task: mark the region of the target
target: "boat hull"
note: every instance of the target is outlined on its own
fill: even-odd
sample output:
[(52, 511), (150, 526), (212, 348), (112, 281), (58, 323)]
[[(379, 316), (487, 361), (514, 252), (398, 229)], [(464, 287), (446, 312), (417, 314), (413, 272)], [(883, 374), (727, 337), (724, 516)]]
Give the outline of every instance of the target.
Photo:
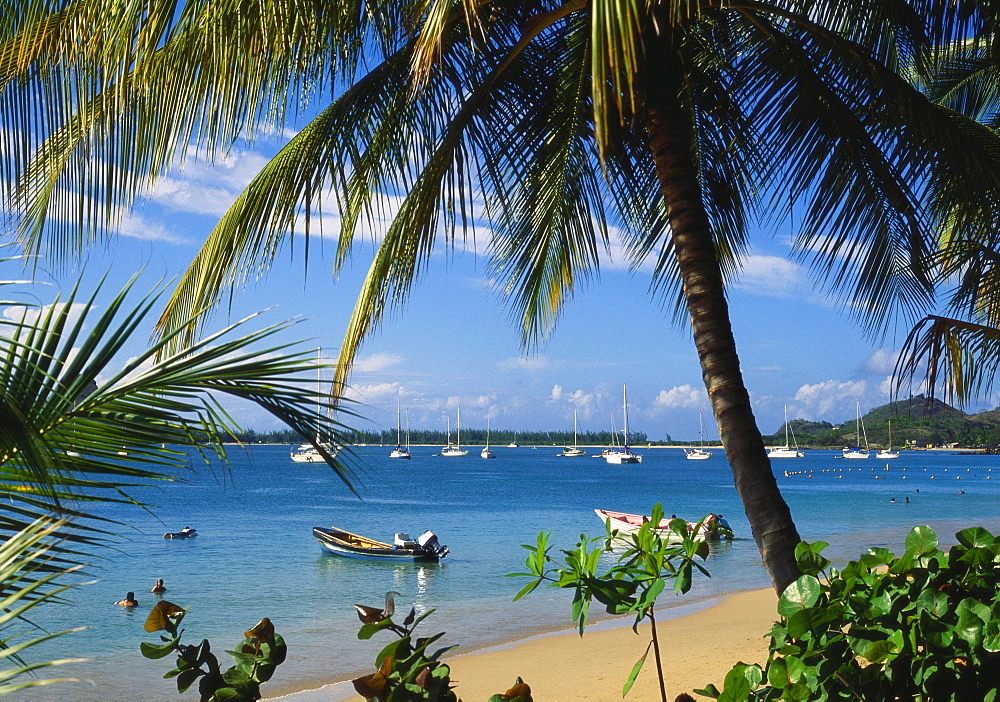
[(556, 455), (558, 456), (565, 457), (582, 457), (586, 455), (586, 452), (582, 449), (574, 447), (566, 447), (563, 451)]
[(691, 449), (689, 450), (685, 450), (685, 455), (688, 460), (706, 460), (711, 458), (711, 452), (706, 450), (698, 449)]
[(804, 457), (804, 452), (786, 446), (784, 447), (774, 447), (768, 451), (768, 458), (800, 458)]
[(627, 464), (638, 464), (642, 462), (642, 457), (638, 455), (628, 452), (617, 451), (607, 454), (604, 456), (607, 463), (616, 465)]
[(421, 562), (437, 562), (440, 558), (439, 554), (423, 548), (410, 548), (394, 547), (389, 543), (380, 542), (337, 529), (320, 527), (313, 527), (313, 534), (325, 552), (340, 557), (367, 560), (379, 560)]
[[(616, 512), (610, 510), (594, 509), (595, 513), (602, 522), (610, 521), (612, 529), (616, 530), (621, 534), (636, 534), (645, 522), (649, 521), (648, 517), (642, 515)], [(714, 515), (710, 515), (711, 519), (707, 519), (702, 523), (698, 536), (708, 540), (716, 540), (726, 538), (732, 539), (732, 533), (727, 525)], [(664, 518), (654, 529), (662, 539), (669, 543), (678, 543), (682, 541), (683, 537), (669, 529), (670, 518)], [(698, 524), (693, 522), (687, 522), (688, 531), (693, 534)]]

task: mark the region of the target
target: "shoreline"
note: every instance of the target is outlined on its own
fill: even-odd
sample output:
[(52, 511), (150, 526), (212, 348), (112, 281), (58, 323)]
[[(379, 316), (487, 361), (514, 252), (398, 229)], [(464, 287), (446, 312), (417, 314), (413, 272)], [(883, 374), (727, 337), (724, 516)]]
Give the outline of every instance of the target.
[[(582, 638), (575, 629), (564, 628), (446, 658), (457, 693), (471, 702), (508, 690), (519, 675), (531, 688), (535, 700), (621, 700), (621, 689), (632, 667), (646, 649), (650, 639), (648, 623), (642, 625), (637, 636), (631, 629), (633, 617), (615, 617), (590, 624)], [(721, 686), (726, 673), (736, 662), (765, 663), (768, 647), (767, 633), (777, 617), (777, 596), (771, 588), (728, 593), (718, 597), (659, 610), (657, 628), (669, 700), (681, 692), (690, 692), (711, 682)], [(275, 702), (330, 702), (360, 698), (349, 680), (342, 680), (266, 699)], [(660, 698), (654, 660), (650, 656), (626, 699), (639, 700)]]

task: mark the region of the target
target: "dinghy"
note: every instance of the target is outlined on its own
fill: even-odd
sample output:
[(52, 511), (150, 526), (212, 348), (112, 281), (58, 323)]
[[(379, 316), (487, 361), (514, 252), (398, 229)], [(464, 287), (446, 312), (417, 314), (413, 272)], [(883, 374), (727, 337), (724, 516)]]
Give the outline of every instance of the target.
[(396, 533), (392, 544), (382, 542), (336, 528), (314, 527), (313, 534), (325, 552), (342, 557), (366, 559), (425, 562), (436, 562), (448, 554), (448, 548), (440, 544), (437, 536), (430, 531), (426, 531), (414, 541), (405, 533)]

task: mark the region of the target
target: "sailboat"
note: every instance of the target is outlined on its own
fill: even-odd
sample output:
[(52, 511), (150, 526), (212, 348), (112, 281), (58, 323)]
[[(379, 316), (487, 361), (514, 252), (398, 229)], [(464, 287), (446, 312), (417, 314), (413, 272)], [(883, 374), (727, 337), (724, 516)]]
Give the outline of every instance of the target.
[(847, 459), (866, 459), (870, 457), (870, 450), (868, 446), (867, 438), (863, 423), (860, 414), (860, 403), (856, 404), (856, 432), (858, 443), (860, 445), (862, 436), (864, 436), (865, 449), (863, 450), (858, 446), (851, 448), (843, 448), (843, 457)]
[(605, 454), (605, 460), (611, 464), (641, 463), (642, 457), (631, 452), (628, 446), (628, 421), (627, 398), (627, 387), (623, 384), (623, 404), (624, 426), (623, 445), (621, 449)]
[(450, 439), (450, 419), (449, 417), (447, 444), (440, 451), (440, 456), (451, 457), (459, 457), (468, 455), (468, 450), (461, 450), (460, 429), (461, 421), (460, 406), (457, 410), (457, 445), (452, 445)]
[(573, 446), (566, 447), (556, 456), (569, 457), (581, 457), (586, 455), (585, 451), (577, 447), (577, 410), (574, 410), (574, 439)]
[(400, 408), (400, 398), (398, 393), (397, 396), (397, 443), (395, 448), (389, 453), (389, 458), (400, 459), (411, 459), (408, 444), (408, 439), (406, 448), (405, 449), (401, 443)]
[[(797, 443), (793, 449), (789, 443), (789, 432), (790, 428), (788, 420), (787, 409), (787, 405), (784, 406), (784, 414), (785, 442), (784, 446), (778, 447), (773, 447), (768, 450), (768, 458), (799, 458), (804, 457), (804, 452), (798, 450)], [(792, 437), (794, 443), (794, 433)]]
[[(290, 451), (290, 458), (293, 462), (300, 463), (324, 463), (326, 460), (314, 444), (308, 443), (304, 443), (295, 448)], [(319, 399), (321, 386), (321, 369), (320, 365), (321, 357), (321, 347), (317, 349), (317, 404), (316, 411), (318, 416), (320, 409), (320, 403)], [(320, 446), (331, 456), (335, 457), (340, 447), (327, 442), (321, 442), (319, 433), (318, 431), (315, 439), (315, 443)], [(119, 452), (120, 455), (124, 452)]]
[(490, 414), (487, 412), (487, 437), (485, 446), (480, 453), (481, 458), (486, 459), (493, 459), (497, 457), (490, 447)]
[(705, 460), (711, 458), (712, 453), (704, 448), (704, 427), (703, 410), (699, 410), (700, 426), (700, 448), (689, 449), (685, 449), (685, 455), (688, 460)]
[(888, 422), (888, 447), (877, 452), (876, 458), (883, 459), (898, 459), (900, 454), (899, 451), (892, 451), (891, 419)]

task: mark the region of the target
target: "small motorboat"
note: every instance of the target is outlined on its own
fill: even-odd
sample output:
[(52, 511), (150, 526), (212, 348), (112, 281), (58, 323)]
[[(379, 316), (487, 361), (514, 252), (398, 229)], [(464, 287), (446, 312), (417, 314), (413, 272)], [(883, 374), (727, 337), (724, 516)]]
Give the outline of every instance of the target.
[[(602, 522), (610, 521), (612, 529), (616, 530), (621, 534), (633, 534), (638, 532), (642, 525), (650, 521), (648, 516), (635, 514), (623, 513), (609, 510), (595, 509), (595, 512)], [(708, 540), (733, 539), (733, 532), (728, 523), (721, 515), (710, 514), (704, 519), (698, 535)], [(677, 534), (669, 531), (669, 523), (674, 518), (663, 518), (654, 529), (661, 533), (668, 540), (681, 540)], [(693, 534), (698, 522), (687, 522), (688, 531)]]
[(413, 541), (407, 533), (396, 533), (392, 544), (385, 543), (336, 528), (314, 527), (313, 534), (325, 552), (338, 556), (361, 559), (394, 560), (405, 560), (419, 562), (436, 562), (445, 557), (449, 552), (447, 547), (439, 543), (437, 536), (430, 531), (426, 531)]
[(189, 527), (184, 527), (180, 532), (169, 532), (164, 534), (164, 539), (187, 539), (197, 537), (197, 530)]

